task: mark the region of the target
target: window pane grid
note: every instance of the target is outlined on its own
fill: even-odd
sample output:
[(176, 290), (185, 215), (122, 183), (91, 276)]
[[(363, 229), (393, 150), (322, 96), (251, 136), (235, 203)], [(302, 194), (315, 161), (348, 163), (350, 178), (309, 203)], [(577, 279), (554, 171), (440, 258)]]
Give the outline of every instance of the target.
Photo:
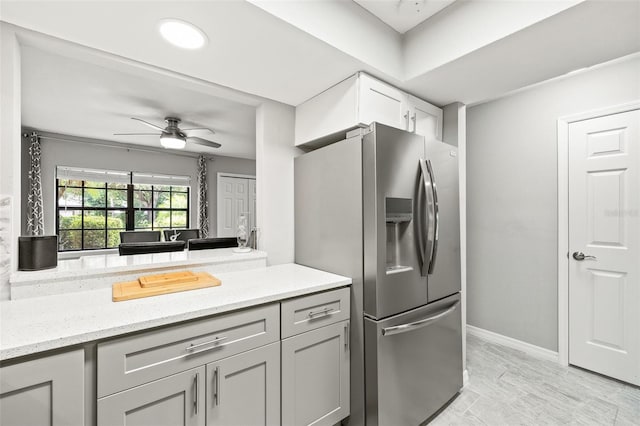
[(189, 227), (189, 186), (143, 185), (82, 181), (72, 181), (60, 179), (57, 182), (57, 209), (56, 226), (59, 237), (59, 251), (100, 249), (116, 247), (119, 243), (119, 232), (127, 230), (159, 230)]

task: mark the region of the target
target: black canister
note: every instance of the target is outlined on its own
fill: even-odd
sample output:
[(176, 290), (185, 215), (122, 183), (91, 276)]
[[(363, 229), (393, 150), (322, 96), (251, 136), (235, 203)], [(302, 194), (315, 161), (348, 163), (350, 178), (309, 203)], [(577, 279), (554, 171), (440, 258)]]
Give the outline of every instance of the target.
[(58, 246), (57, 235), (52, 235), (48, 236), (19, 236), (18, 270), (23, 271), (34, 271), (53, 268), (57, 267), (58, 251)]

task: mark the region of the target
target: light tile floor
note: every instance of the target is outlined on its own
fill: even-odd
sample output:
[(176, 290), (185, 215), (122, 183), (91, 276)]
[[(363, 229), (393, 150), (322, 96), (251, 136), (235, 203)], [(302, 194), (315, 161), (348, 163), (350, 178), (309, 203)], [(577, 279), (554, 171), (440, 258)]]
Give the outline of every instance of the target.
[(532, 357), (520, 351), (485, 341), (473, 336), (467, 336), (467, 367), (469, 375), (469, 383), (456, 398), (429, 425), (486, 425), (490, 426), (511, 425), (640, 425), (640, 389), (578, 368), (562, 366), (554, 362)]

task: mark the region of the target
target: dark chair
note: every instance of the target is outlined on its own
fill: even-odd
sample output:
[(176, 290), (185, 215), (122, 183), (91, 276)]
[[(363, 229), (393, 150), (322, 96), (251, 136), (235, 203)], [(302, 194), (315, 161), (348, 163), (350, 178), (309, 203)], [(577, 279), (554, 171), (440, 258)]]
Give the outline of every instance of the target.
[(120, 239), (121, 243), (129, 243), (152, 242), (159, 242), (161, 239), (161, 235), (160, 231), (124, 231), (120, 233)]
[(212, 238), (192, 239), (188, 241), (188, 250), (199, 250), (212, 249), (223, 248), (238, 247), (237, 238), (233, 237), (228, 238)]
[(200, 238), (200, 233), (199, 229), (175, 229), (171, 230), (163, 230), (164, 236), (164, 241), (171, 241), (172, 236), (177, 235), (175, 239), (177, 241), (187, 241), (191, 239), (196, 239)]
[(129, 255), (142, 254), (157, 253), (181, 251), (185, 248), (185, 241), (174, 241), (164, 242), (158, 241), (156, 242), (136, 242), (122, 243), (118, 246), (120, 255)]

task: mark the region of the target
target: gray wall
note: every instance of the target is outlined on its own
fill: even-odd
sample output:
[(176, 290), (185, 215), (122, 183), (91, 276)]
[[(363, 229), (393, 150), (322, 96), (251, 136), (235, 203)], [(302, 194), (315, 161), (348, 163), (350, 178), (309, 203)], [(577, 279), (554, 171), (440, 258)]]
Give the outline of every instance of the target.
[[(55, 234), (55, 174), (56, 166), (72, 166), (113, 170), (164, 173), (191, 177), (190, 212), (190, 227), (197, 227), (198, 188), (197, 183), (197, 158), (172, 154), (168, 152), (158, 152), (131, 150), (116, 147), (96, 145), (89, 143), (67, 142), (42, 138), (42, 181), (45, 230), (46, 234)], [(216, 171), (238, 173), (255, 174), (255, 161), (228, 157), (217, 156), (208, 163), (208, 183), (210, 202), (210, 229), (215, 229)], [(29, 171), (28, 139), (22, 139), (22, 169)], [(28, 188), (28, 173), (22, 173), (22, 211), (26, 212), (26, 196)], [(23, 216), (21, 227), (24, 235), (26, 232), (26, 221)]]
[(215, 156), (212, 160), (207, 163), (208, 181), (209, 208), (210, 224), (210, 236), (217, 236), (217, 173), (221, 172), (226, 173), (230, 173), (250, 175), (256, 176), (256, 164), (255, 160), (251, 160), (232, 157)]
[(557, 231), (557, 121), (559, 117), (628, 102), (640, 99), (640, 59), (636, 58), (596, 68), (580, 74), (548, 82), (504, 98), (469, 108), (467, 119), (467, 155), (468, 324), (552, 350), (557, 351)]

